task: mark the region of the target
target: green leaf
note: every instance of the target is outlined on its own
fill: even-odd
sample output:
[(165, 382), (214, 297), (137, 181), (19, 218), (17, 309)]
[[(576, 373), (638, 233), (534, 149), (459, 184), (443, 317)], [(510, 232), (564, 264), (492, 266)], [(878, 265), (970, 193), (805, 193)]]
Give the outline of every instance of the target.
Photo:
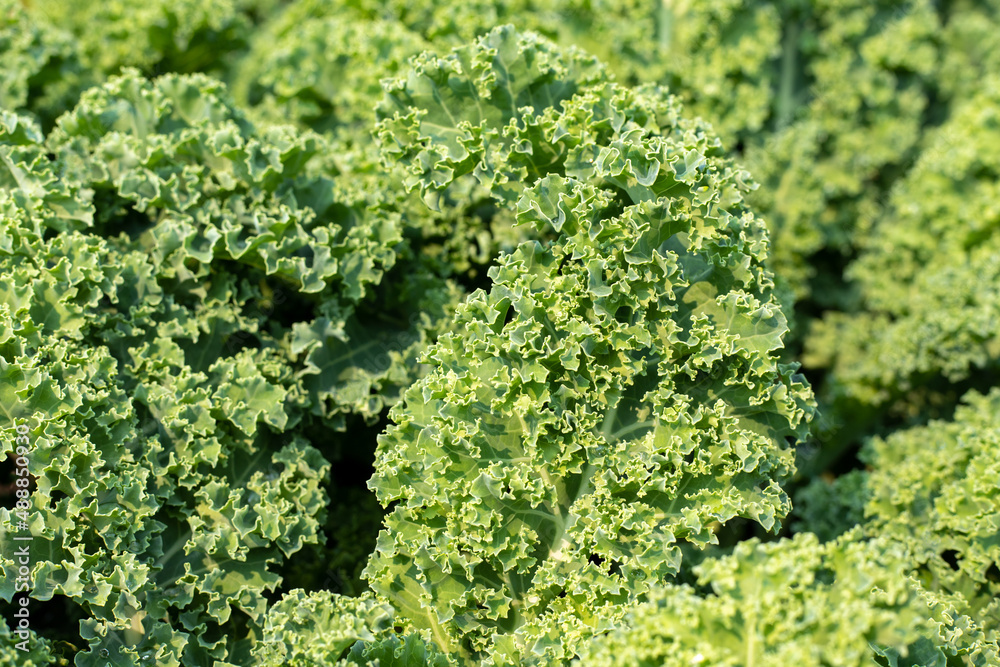
[[(788, 499), (776, 484), (792, 471), (785, 436), (802, 436), (811, 407), (809, 391), (772, 356), (785, 329), (765, 271), (761, 223), (739, 202), (736, 172), (715, 154), (715, 139), (668, 114), (672, 104), (656, 91), (637, 93), (602, 83), (589, 88), (588, 74), (557, 88), (576, 97), (514, 112), (507, 104), (515, 92), (484, 92), (510, 75), (509, 62), (553, 63), (551, 47), (501, 28), (431, 70), (418, 63), (407, 81), (389, 87), (390, 99), (445, 82), (467, 115), (452, 131), (430, 132), (420, 151), (400, 152), (389, 143), (386, 154), (416, 165), (447, 164), (450, 178), (472, 170), (526, 174), (516, 206), (518, 224), (557, 229), (550, 243), (525, 242), (490, 269), (491, 290), (475, 292), (459, 307), (453, 327), (426, 355), (433, 368), (389, 414), (394, 423), (380, 438), (375, 475), (369, 483), (384, 505), (395, 503), (365, 573), (374, 590), (457, 660), (529, 665), (568, 659), (594, 636), (608, 629), (656, 582), (676, 576), (681, 566), (680, 540), (702, 547), (715, 542), (714, 526), (740, 516), (773, 528), (788, 509)], [(413, 106), (382, 125), (384, 139), (410, 119), (436, 113), (437, 97), (420, 91), (405, 99)], [(668, 176), (623, 157), (634, 154), (668, 164), (680, 155), (702, 156)], [(573, 152), (605, 156), (591, 165), (582, 160), (574, 178), (559, 173)], [(503, 151), (478, 138), (501, 133), (493, 123), (505, 123)], [(648, 117), (663, 123), (655, 134), (639, 128)], [(528, 165), (529, 155), (553, 156), (551, 163)], [(428, 189), (449, 184), (432, 178), (418, 182)], [(503, 189), (494, 191), (500, 203), (515, 204)], [(544, 63), (538, 81), (548, 81)]]

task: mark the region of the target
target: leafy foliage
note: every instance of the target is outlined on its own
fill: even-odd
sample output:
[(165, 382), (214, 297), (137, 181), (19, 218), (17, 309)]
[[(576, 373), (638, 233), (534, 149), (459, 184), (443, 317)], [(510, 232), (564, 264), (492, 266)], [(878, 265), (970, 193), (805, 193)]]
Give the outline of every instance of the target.
[(815, 362), (830, 365), (837, 378), (832, 390), (849, 401), (877, 406), (896, 402), (894, 409), (912, 411), (939, 400), (927, 387), (929, 378), (944, 376), (951, 382), (961, 381), (979, 369), (996, 369), (1000, 354), (996, 325), (1000, 307), (995, 290), (981, 288), (1000, 279), (1000, 244), (997, 178), (1000, 168), (991, 146), (1000, 146), (997, 106), (1000, 101), (1000, 82), (993, 77), (984, 81), (981, 90), (958, 107), (951, 119), (935, 132), (917, 163), (893, 191), (887, 213), (876, 226), (862, 254), (849, 270), (863, 298), (863, 307), (854, 313), (832, 313), (817, 326), (809, 350)]
[(997, 528), (1000, 517), (1000, 490), (994, 480), (1000, 468), (1000, 390), (994, 389), (988, 394), (969, 393), (951, 422), (933, 422), (927, 426), (898, 432), (887, 438), (871, 440), (862, 455), (873, 467), (867, 482), (871, 498), (866, 509), (869, 533), (889, 535), (911, 548), (914, 573), (928, 589), (939, 592), (985, 628), (995, 643), (1000, 629), (1000, 541)]
[[(810, 533), (767, 545), (751, 540), (739, 544), (731, 556), (705, 561), (697, 568), (699, 586), (712, 586), (710, 595), (702, 596), (687, 587), (666, 587), (631, 612), (624, 627), (593, 643), (584, 651), (578, 664), (635, 666), (796, 664), (805, 666), (883, 664), (939, 665), (952, 664), (990, 664), (997, 659), (995, 650), (988, 654), (968, 647), (941, 650), (952, 642), (966, 644), (960, 628), (945, 629), (957, 616), (954, 611), (941, 609), (922, 594), (918, 586), (894, 574), (910, 557), (904, 545), (879, 538), (861, 539), (856, 530), (821, 546)], [(973, 662), (953, 662), (960, 653), (975, 656)]]
[(525, 243), (491, 269), (492, 288), (471, 295), (456, 313), (457, 334), (446, 334), (427, 354), (435, 369), (410, 389), (380, 442), (373, 486), (383, 504), (398, 501), (367, 570), (371, 585), (452, 653), (490, 656), (491, 665), (567, 658), (594, 632), (609, 627), (627, 604), (680, 568), (679, 539), (699, 546), (715, 542), (712, 525), (742, 515), (773, 529), (789, 505), (778, 484), (793, 464), (783, 438), (802, 434), (810, 396), (799, 380), (773, 359), (786, 327), (761, 264), (766, 251), (761, 224), (740, 202), (743, 174), (719, 156), (717, 141), (699, 124), (681, 122), (673, 103), (655, 90), (634, 92), (601, 82), (588, 60), (571, 53), (564, 59), (545, 44), (503, 28), (445, 59), (421, 58), (411, 76), (390, 88), (380, 132), (390, 157), (413, 164), (409, 179), (423, 188), (446, 187), (452, 178), (471, 173), (517, 211), (517, 223), (558, 232), (552, 244)]
[(122, 67), (137, 67), (149, 73), (171, 72), (188, 73), (215, 69), (225, 64), (225, 56), (237, 53), (244, 48), (253, 26), (252, 15), (260, 0), (212, 0), (208, 2), (147, 0), (117, 0), (113, 2), (100, 2), (85, 0), (67, 5), (53, 0), (33, 0), (29, 5), (31, 15), (57, 23), (72, 33), (77, 40), (79, 52), (88, 69), (106, 75), (116, 74)]
[[(364, 199), (344, 202), (330, 177), (309, 173), (308, 162), (322, 141), (314, 135), (255, 129), (226, 103), (220, 86), (204, 77), (167, 76), (151, 84), (132, 71), (88, 92), (43, 143), (37, 127), (14, 115), (4, 115), (3, 267), (12, 280), (3, 291), (5, 404), (4, 431), (12, 434), (14, 418), (29, 419), (35, 448), (30, 461), (39, 486), (33, 496), (35, 517), (53, 517), (35, 528), (51, 548), (34, 566), (35, 580), (48, 582), (39, 599), (60, 595), (79, 603), (88, 614), (81, 627), (94, 660), (106, 654), (149, 657), (164, 665), (241, 656), (253, 641), (241, 627), (259, 622), (267, 604), (263, 595), (279, 583), (272, 566), (317, 539), (326, 501), (322, 486), (329, 464), (309, 440), (318, 419), (335, 425), (344, 413), (378, 412), (379, 396), (351, 394), (351, 358), (339, 359), (319, 334), (335, 337), (358, 329), (356, 309), (393, 260), (393, 218), (367, 213)], [(275, 327), (266, 316), (281, 301), (314, 309), (316, 319)], [(360, 373), (392, 378), (393, 368), (362, 369)], [(4, 599), (10, 599), (14, 580), (5, 576)], [(322, 400), (342, 385), (335, 404)], [(331, 298), (310, 297), (325, 289)]]
[(279, 666), (290, 665), (334, 664), (358, 640), (375, 641), (374, 632), (385, 630), (391, 622), (391, 610), (374, 602), (370, 597), (348, 598), (323, 593), (306, 595), (301, 589), (285, 596), (269, 610), (262, 640), (255, 649), (259, 664)]
[[(993, 0), (814, 0), (688, 2), (469, 0), (465, 2), (269, 0), (63, 2), (0, 0), (0, 433), (12, 442), (16, 423), (28, 427), (30, 498), (17, 507), (11, 451), (0, 467), (0, 663), (102, 665), (761, 665), (992, 665), (1000, 662), (996, 297), (996, 163), (1000, 6)], [(33, 532), (31, 653), (17, 650), (12, 629), (17, 521)], [(820, 393), (817, 411), (796, 361)]]
[(22, 640), (20, 636), (15, 636), (12, 628), (8, 626), (7, 619), (5, 618), (0, 621), (0, 664), (4, 667), (41, 667), (50, 665), (54, 662), (50, 652), (50, 643), (31, 631), (29, 642), (31, 648), (27, 651), (22, 651), (15, 646)]
[(49, 25), (33, 21), (16, 0), (1, 0), (0, 5), (0, 55), (4, 63), (3, 72), (0, 76), (0, 108), (23, 113), (33, 113), (48, 124), (60, 113), (73, 104), (73, 97), (80, 92), (77, 88), (85, 79), (73, 41), (68, 34)]
[(238, 89), (258, 111), (282, 122), (294, 121), (321, 132), (353, 140), (363, 145), (375, 121), (374, 106), (382, 95), (381, 78), (400, 75), (408, 57), (424, 52), (429, 46), (420, 38), (395, 22), (347, 20), (335, 17), (312, 19), (268, 31), (258, 38), (253, 58), (245, 61)]
[(393, 610), (387, 605), (374, 601), (369, 592), (357, 597), (344, 597), (323, 592), (306, 594), (301, 590), (296, 590), (285, 596), (269, 610), (262, 640), (254, 649), (256, 663), (262, 667), (305, 667), (315, 665), (358, 665), (362, 667), (389, 665), (396, 667), (446, 667), (449, 663), (444, 655), (412, 633), (400, 638), (392, 631)]

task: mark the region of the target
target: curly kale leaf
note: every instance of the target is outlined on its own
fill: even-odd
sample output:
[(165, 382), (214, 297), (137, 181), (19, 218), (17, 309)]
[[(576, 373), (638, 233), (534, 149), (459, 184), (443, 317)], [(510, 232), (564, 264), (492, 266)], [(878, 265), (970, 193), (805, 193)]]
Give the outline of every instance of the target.
[(426, 355), (433, 368), (390, 413), (394, 423), (380, 439), (376, 473), (370, 484), (384, 505), (395, 504), (365, 574), (375, 590), (452, 655), (506, 665), (569, 658), (596, 633), (607, 629), (656, 582), (669, 580), (681, 567), (680, 543), (710, 545), (717, 525), (742, 516), (773, 530), (789, 508), (780, 484), (794, 465), (786, 438), (803, 437), (812, 394), (792, 370), (776, 362), (786, 324), (770, 292), (764, 226), (741, 202), (744, 174), (720, 156), (716, 139), (700, 124), (681, 121), (676, 106), (658, 90), (634, 92), (602, 81), (600, 70), (576, 53), (563, 54), (537, 38), (504, 27), (444, 59), (419, 59), (409, 77), (389, 87), (380, 130), (387, 155), (411, 164), (412, 184), (427, 190), (448, 188), (453, 179), (474, 177), (491, 186), (499, 202), (515, 209), (519, 224), (553, 231), (551, 243), (525, 242), (491, 269), (491, 290), (476, 292), (459, 308), (453, 328)]

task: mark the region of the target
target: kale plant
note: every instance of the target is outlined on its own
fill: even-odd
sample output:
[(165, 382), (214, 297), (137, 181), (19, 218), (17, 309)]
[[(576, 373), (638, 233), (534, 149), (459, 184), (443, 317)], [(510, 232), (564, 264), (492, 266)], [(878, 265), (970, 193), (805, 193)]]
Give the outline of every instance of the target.
[(0, 665), (263, 667), (672, 666), (981, 666), (1000, 665), (1000, 386), (997, 149), (1000, 144), (1000, 7), (995, 0), (662, 1), (211, 0), (0, 1)]

